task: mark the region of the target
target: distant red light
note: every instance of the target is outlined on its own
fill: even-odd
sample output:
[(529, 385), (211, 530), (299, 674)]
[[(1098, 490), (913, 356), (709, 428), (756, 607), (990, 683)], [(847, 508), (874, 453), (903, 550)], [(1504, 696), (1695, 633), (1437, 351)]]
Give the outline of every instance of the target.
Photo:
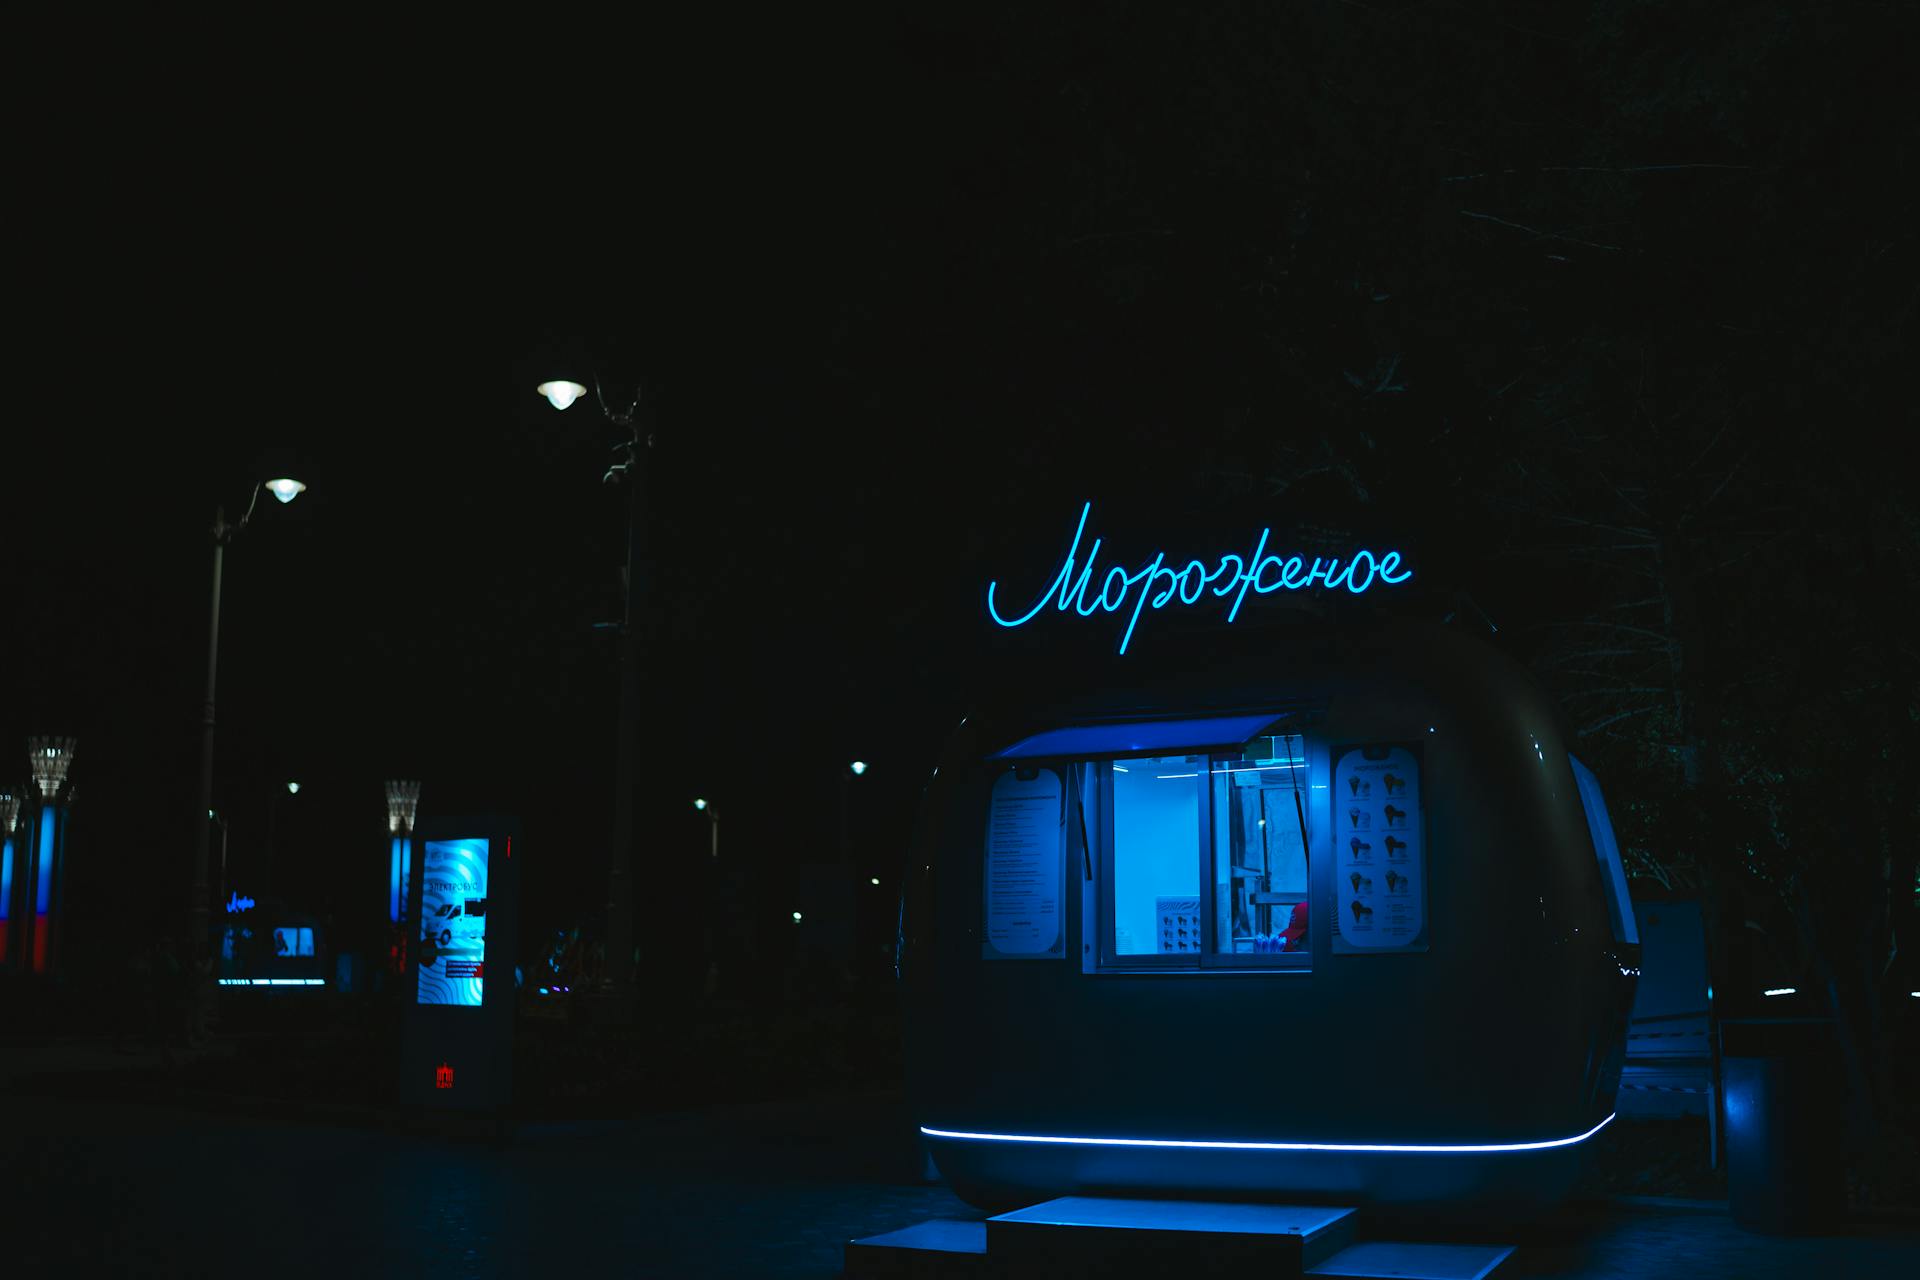
[(453, 1085), (453, 1070), (450, 1065), (444, 1063), (435, 1069), (435, 1087), (442, 1090), (451, 1089)]

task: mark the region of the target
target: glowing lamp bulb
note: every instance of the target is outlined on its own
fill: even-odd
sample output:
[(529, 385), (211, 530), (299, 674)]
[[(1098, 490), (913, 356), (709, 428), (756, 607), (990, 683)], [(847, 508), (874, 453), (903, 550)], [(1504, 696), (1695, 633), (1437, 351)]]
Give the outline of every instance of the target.
[(278, 478), (266, 482), (265, 487), (283, 504), (289, 503), (307, 487), (303, 482), (289, 478)]
[(298, 794), (301, 788), (301, 784), (296, 781), (291, 781), (286, 784), (287, 790), (291, 794)]
[(870, 884), (877, 887), (881, 882), (878, 877), (870, 877)]
[(537, 392), (546, 398), (556, 410), (564, 411), (576, 400), (586, 394), (586, 388), (579, 383), (563, 380), (543, 382), (536, 388)]
[(850, 769), (855, 776), (863, 775), (867, 768), (866, 762), (860, 760), (856, 760), (850, 763)]
[(705, 811), (708, 807), (708, 802), (703, 798), (696, 798), (693, 803), (696, 810)]
[(803, 917), (802, 913), (798, 911), (791, 912), (792, 921), (796, 924), (798, 924), (802, 921)]

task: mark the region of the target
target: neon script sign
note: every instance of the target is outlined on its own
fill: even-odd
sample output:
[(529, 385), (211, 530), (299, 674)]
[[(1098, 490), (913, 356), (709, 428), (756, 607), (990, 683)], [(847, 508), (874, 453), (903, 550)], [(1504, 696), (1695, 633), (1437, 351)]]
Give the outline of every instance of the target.
[(1217, 598), (1234, 597), (1226, 622), (1235, 622), (1249, 589), (1262, 596), (1280, 590), (1304, 590), (1318, 585), (1361, 595), (1377, 581), (1392, 586), (1408, 581), (1413, 573), (1400, 567), (1401, 555), (1395, 550), (1378, 555), (1361, 548), (1347, 559), (1314, 557), (1310, 569), (1299, 555), (1284, 557), (1267, 551), (1271, 530), (1263, 528), (1250, 556), (1226, 553), (1211, 570), (1200, 559), (1191, 559), (1179, 570), (1170, 569), (1164, 550), (1133, 572), (1116, 565), (1105, 572), (1097, 596), (1087, 594), (1103, 542), (1096, 537), (1082, 565), (1078, 557), (1092, 503), (1084, 504), (1072, 543), (1052, 582), (1026, 612), (1016, 617), (1003, 616), (996, 604), (997, 579), (987, 586), (987, 610), (994, 623), (1012, 629), (1033, 620), (1052, 602), (1061, 613), (1071, 609), (1084, 618), (1099, 612), (1118, 613), (1131, 601), (1132, 608), (1117, 651), (1124, 655), (1145, 608), (1162, 609), (1175, 600), (1192, 607), (1210, 593)]

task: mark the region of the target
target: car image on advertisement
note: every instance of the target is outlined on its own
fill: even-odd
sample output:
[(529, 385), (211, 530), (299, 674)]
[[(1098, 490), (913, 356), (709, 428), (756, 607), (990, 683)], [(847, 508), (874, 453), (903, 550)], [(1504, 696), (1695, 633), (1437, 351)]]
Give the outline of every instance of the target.
[(467, 899), (464, 904), (444, 903), (430, 917), (426, 933), (436, 938), (440, 946), (447, 947), (456, 937), (484, 942), (486, 898)]

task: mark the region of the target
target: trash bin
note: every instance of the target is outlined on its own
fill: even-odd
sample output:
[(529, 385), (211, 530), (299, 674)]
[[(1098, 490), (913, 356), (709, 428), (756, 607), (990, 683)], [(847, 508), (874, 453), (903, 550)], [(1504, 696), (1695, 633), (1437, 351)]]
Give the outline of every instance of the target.
[(1739, 1225), (1752, 1231), (1779, 1234), (1819, 1233), (1836, 1229), (1845, 1211), (1844, 1087), (1833, 1020), (1826, 1018), (1727, 1019), (1720, 1024), (1730, 1214)]

